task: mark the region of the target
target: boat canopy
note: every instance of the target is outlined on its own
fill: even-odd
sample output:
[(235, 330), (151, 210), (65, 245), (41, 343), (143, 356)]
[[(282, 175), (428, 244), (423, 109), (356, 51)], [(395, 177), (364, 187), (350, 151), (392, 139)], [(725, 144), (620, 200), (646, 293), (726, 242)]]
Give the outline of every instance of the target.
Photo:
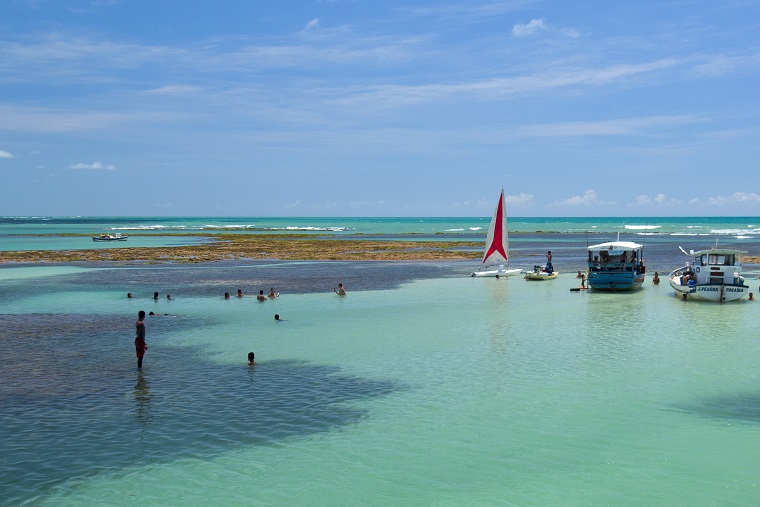
[(591, 246), (587, 247), (590, 252), (608, 251), (633, 251), (642, 248), (643, 245), (638, 244), (631, 242), (626, 242), (617, 241), (613, 242), (609, 242)]

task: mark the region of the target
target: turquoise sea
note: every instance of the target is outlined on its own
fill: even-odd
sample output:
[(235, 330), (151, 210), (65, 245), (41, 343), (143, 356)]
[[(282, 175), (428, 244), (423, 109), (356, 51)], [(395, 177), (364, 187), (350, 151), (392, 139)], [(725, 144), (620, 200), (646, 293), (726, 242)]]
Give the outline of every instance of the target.
[[(469, 278), (478, 260), (459, 262), (323, 262), (229, 261), (200, 265), (10, 265), (0, 267), (0, 443), (0, 505), (668, 505), (756, 505), (760, 484), (760, 383), (757, 302), (742, 300), (724, 305), (677, 300), (666, 282), (654, 287), (650, 273), (674, 268), (685, 261), (677, 246), (698, 249), (718, 242), (759, 254), (760, 218), (667, 219), (511, 219), (516, 264), (529, 267), (551, 248), (560, 277), (550, 282)], [(649, 275), (642, 290), (626, 294), (575, 292), (587, 241), (615, 239), (616, 234), (644, 243)], [(347, 227), (338, 234), (447, 236), (454, 233), (483, 238), (485, 231), (446, 231), (486, 225), (467, 219), (363, 219), (282, 219), (260, 220), (304, 227)], [(148, 223), (187, 226), (212, 219), (88, 219), (49, 219), (0, 223), (0, 243), (21, 242), (41, 235), (95, 234), (109, 227), (137, 227)], [(161, 313), (146, 319), (148, 349), (142, 373), (137, 370), (133, 343), (137, 311)], [(251, 296), (226, 300), (221, 295), (242, 288), (249, 296), (274, 286), (282, 296), (260, 304)], [(759, 293), (758, 266), (745, 265), (748, 284)], [(221, 221), (242, 233), (248, 218)], [(344, 282), (349, 294), (340, 299), (331, 288)], [(247, 352), (255, 351), (257, 366), (246, 366)]]

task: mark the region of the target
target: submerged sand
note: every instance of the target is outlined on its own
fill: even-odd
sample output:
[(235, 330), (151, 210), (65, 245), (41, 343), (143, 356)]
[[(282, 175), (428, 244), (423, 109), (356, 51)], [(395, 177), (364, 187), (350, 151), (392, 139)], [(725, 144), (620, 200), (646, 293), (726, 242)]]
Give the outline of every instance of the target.
[(206, 235), (212, 241), (199, 245), (167, 247), (116, 247), (103, 249), (52, 251), (28, 251), (0, 252), (0, 263), (16, 262), (25, 263), (56, 262), (94, 262), (98, 261), (194, 263), (240, 259), (319, 260), (469, 260), (479, 256), (463, 249), (483, 247), (481, 242), (444, 241), (372, 240), (353, 238), (332, 239), (303, 236), (241, 235)]

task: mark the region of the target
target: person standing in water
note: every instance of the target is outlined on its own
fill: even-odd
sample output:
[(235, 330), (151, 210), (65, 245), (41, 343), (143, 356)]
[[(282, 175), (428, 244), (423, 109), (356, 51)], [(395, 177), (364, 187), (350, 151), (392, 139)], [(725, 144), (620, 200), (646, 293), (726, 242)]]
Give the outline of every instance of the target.
[(145, 327), (144, 323), (145, 313), (142, 309), (138, 314), (138, 320), (135, 324), (136, 330), (135, 346), (136, 352), (138, 369), (142, 369), (142, 363), (144, 355), (148, 347), (145, 338)]
[(336, 289), (335, 287), (333, 288), (334, 292), (340, 296), (345, 296), (346, 294), (346, 292), (344, 288), (342, 283), (338, 283), (338, 288)]

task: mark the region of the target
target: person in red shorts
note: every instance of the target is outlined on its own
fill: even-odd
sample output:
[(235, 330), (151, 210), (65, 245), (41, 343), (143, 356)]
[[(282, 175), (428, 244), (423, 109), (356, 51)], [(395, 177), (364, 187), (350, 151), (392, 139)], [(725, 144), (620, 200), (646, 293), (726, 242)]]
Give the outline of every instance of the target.
[(148, 347), (145, 338), (145, 326), (144, 324), (145, 312), (141, 310), (138, 314), (138, 320), (135, 324), (136, 330), (135, 346), (136, 352), (138, 369), (142, 369), (142, 363), (144, 355)]

